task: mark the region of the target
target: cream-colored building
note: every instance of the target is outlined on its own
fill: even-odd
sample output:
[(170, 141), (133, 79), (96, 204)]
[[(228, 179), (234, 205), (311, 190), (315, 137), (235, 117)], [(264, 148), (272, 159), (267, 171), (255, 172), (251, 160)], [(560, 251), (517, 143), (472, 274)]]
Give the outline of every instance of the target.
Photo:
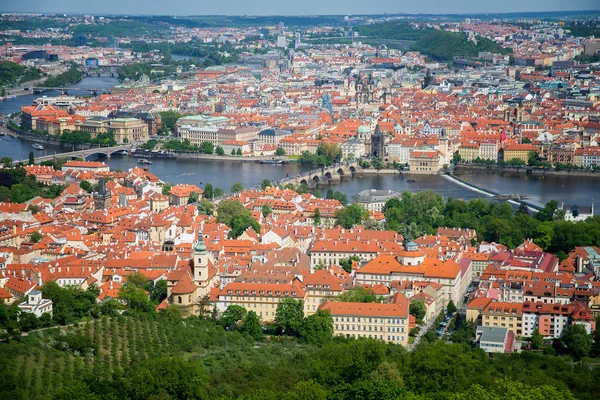
[(410, 169), (410, 174), (431, 174), (429, 175), (437, 174), (441, 170), (442, 166), (441, 162), (442, 160), (439, 151), (435, 150), (415, 150), (410, 153), (409, 163)]
[(300, 286), (298, 281), (292, 283), (257, 283), (235, 282), (228, 283), (218, 294), (217, 307), (218, 311), (223, 312), (231, 305), (238, 305), (243, 307), (248, 311), (253, 311), (260, 317), (261, 321), (268, 322), (273, 322), (275, 318), (277, 306), (280, 302), (287, 298), (292, 298), (304, 302), (306, 293)]
[(109, 121), (109, 129), (114, 133), (116, 142), (119, 143), (123, 143), (127, 138), (127, 142), (131, 142), (148, 139), (148, 125), (141, 120), (134, 118), (116, 118)]
[(408, 344), (409, 324), (409, 312), (408, 301), (401, 293), (395, 296), (403, 298), (399, 303), (392, 304), (370, 303), (332, 302), (328, 302), (321, 306), (321, 309), (329, 311), (332, 317), (334, 326), (334, 335), (350, 338), (370, 338), (377, 339), (405, 346)]

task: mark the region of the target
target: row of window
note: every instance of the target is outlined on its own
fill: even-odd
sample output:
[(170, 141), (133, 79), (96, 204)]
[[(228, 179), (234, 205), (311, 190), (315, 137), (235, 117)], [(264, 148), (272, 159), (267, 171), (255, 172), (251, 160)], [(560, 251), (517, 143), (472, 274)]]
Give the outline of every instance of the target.
[(363, 317), (337, 317), (333, 317), (335, 322), (357, 322), (382, 323), (386, 322), (389, 324), (404, 324), (406, 319), (400, 318), (394, 318), (388, 319), (367, 317), (361, 318)]

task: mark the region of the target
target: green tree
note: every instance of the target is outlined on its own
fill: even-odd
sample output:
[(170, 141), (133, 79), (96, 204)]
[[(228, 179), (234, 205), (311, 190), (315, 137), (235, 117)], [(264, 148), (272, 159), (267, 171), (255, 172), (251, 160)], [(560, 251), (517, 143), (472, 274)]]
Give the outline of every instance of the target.
[(457, 308), (452, 300), (450, 300), (446, 308), (447, 313), (449, 314), (453, 314), (457, 312)]
[(378, 170), (382, 169), (384, 167), (383, 162), (383, 161), (380, 157), (376, 156), (372, 158), (371, 163), (373, 167), (374, 168)]
[(309, 381), (301, 381), (296, 384), (293, 390), (289, 392), (286, 398), (288, 400), (325, 400), (328, 398), (327, 394), (327, 390), (319, 384), (311, 380)]
[(33, 243), (37, 243), (41, 240), (43, 239), (44, 235), (38, 231), (36, 231), (30, 234), (30, 241)]
[(552, 201), (547, 202), (544, 207), (539, 211), (536, 213), (535, 218), (543, 222), (546, 221), (553, 221), (558, 207), (558, 202), (554, 200), (550, 200)]
[(193, 204), (198, 202), (199, 197), (199, 193), (194, 191), (195, 192), (191, 192), (188, 198), (188, 204)]
[(237, 182), (233, 184), (230, 191), (232, 192), (230, 193), (238, 193), (245, 189), (244, 188), (243, 184), (239, 182)]
[(213, 186), (211, 183), (207, 183), (205, 186), (204, 191), (204, 198), (211, 200), (214, 198), (214, 193)]
[(220, 320), (220, 324), (225, 328), (230, 329), (237, 329), (245, 320), (247, 315), (247, 311), (244, 307), (237, 305), (229, 305), (223, 314)]
[(245, 317), (243, 326), (241, 330), (245, 333), (249, 334), (253, 339), (258, 340), (262, 339), (262, 329), (258, 315), (253, 311), (249, 311)]
[(170, 184), (165, 183), (162, 187), (162, 194), (166, 196), (168, 196), (172, 187)]
[(580, 324), (573, 324), (564, 331), (562, 339), (568, 350), (577, 360), (589, 354), (592, 347), (592, 337), (586, 331), (584, 326)]
[(242, 205), (239, 201), (227, 199), (220, 202), (217, 211), (217, 221), (226, 225), (231, 226), (232, 220), (239, 216), (246, 215), (251, 215), (250, 211)]
[(534, 329), (531, 339), (531, 344), (533, 349), (541, 349), (543, 346), (543, 338), (538, 329)]
[(235, 148), (234, 150), (233, 147), (230, 154), (233, 156), (237, 155), (236, 154)]
[(224, 196), (225, 193), (224, 190), (218, 187), (215, 187), (213, 190), (214, 198), (218, 198)]
[(351, 273), (352, 271), (352, 265), (353, 261), (361, 261), (360, 257), (356, 255), (352, 255), (351, 257), (345, 258), (339, 260), (339, 266), (345, 270), (346, 272)]
[(376, 296), (371, 288), (366, 288), (362, 286), (358, 286), (356, 287), (345, 291), (340, 295), (335, 297), (334, 300), (340, 302), (370, 303), (381, 302), (381, 299)]
[(263, 217), (267, 217), (272, 211), (271, 206), (267, 204), (263, 206), (261, 210)]
[(205, 215), (213, 215), (215, 207), (213, 203), (205, 198), (202, 198), (199, 203), (197, 207), (200, 214)]
[(285, 155), (285, 151), (282, 147), (278, 147), (275, 152), (276, 157), (277, 156), (281, 156)]
[(168, 111), (159, 112), (163, 129), (172, 132), (175, 130), (176, 124), (179, 118), (183, 117), (181, 113), (171, 110), (166, 110)]
[(413, 300), (410, 304), (409, 309), (409, 313), (415, 317), (417, 323), (419, 324), (423, 322), (423, 318), (425, 317), (426, 313), (426, 308), (424, 302), (421, 300)]
[(267, 188), (272, 186), (272, 182), (269, 179), (265, 178), (261, 183), (261, 188), (263, 191), (267, 189)]
[(275, 323), (278, 323), (278, 332), (291, 336), (298, 336), (301, 327), (304, 319), (303, 305), (303, 301), (291, 298), (287, 298), (279, 302), (276, 310)]
[(299, 336), (306, 342), (310, 344), (323, 345), (331, 339), (333, 335), (333, 319), (328, 310), (319, 310), (317, 312), (304, 319), (299, 330)]
[(241, 148), (238, 148), (236, 152), (237, 157), (238, 156), (242, 156), (242, 153)]
[(215, 151), (218, 156), (224, 156), (225, 154), (224, 150), (221, 146), (217, 146)]
[(201, 151), (206, 154), (213, 154), (214, 150), (214, 145), (210, 142), (206, 141), (201, 143)]
[(1, 164), (6, 168), (10, 168), (13, 162), (13, 161), (12, 157), (6, 156), (0, 158), (0, 164)]
[(150, 294), (150, 299), (155, 302), (159, 303), (163, 301), (167, 296), (167, 281), (163, 279), (162, 279), (157, 282), (156, 283), (153, 287)]
[(35, 156), (33, 151), (30, 151), (29, 153), (29, 157), (28, 164), (30, 165), (34, 165), (35, 163)]
[(252, 228), (259, 235), (261, 231), (260, 226), (256, 220), (250, 215), (245, 214), (236, 217), (232, 220), (230, 225), (229, 225), (231, 229), (228, 234), (228, 237), (234, 239), (238, 237), (243, 233), (249, 228)]
[(86, 180), (82, 180), (79, 185), (81, 189), (82, 189), (89, 193), (92, 185)]
[(313, 217), (313, 224), (316, 226), (320, 226), (321, 224), (321, 216), (319, 208), (315, 208), (314, 214)]
[(342, 209), (336, 211), (336, 225), (339, 225), (347, 229), (351, 228), (355, 225), (358, 225), (362, 223), (362, 221), (368, 218), (368, 213), (364, 207), (356, 203), (354, 203)]

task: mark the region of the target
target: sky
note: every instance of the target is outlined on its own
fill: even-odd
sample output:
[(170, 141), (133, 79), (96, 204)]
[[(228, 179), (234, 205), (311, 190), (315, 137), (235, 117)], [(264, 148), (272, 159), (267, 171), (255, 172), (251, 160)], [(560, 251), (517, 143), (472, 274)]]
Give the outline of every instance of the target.
[(317, 0), (224, 0), (220, 1), (210, 0), (0, 0), (0, 12), (24, 12), (102, 14), (140, 14), (163, 15), (317, 15), (334, 14), (338, 15), (396, 13), (442, 13), (449, 14), (472, 13), (495, 13), (582, 10), (600, 10), (600, 2), (596, 0), (504, 0), (500, 1), (486, 0)]

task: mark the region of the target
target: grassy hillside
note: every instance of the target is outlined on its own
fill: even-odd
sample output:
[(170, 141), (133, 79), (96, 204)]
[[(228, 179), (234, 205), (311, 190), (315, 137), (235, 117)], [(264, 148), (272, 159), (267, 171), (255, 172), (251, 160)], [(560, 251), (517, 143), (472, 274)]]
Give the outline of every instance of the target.
[(511, 49), (505, 49), (497, 43), (488, 39), (477, 37), (477, 45), (466, 38), (464, 34), (445, 31), (433, 31), (428, 33), (415, 43), (412, 47), (412, 49), (427, 55), (437, 60), (450, 61), (456, 56), (471, 57), (476, 57), (478, 53), (487, 51), (504, 54), (512, 53)]
[(598, 368), (594, 358), (574, 363), (571, 358), (530, 353), (489, 356), (465, 344), (446, 344), (434, 335), (428, 340), (426, 335), (416, 352), (407, 353), (402, 347), (368, 339), (354, 340), (334, 339), (321, 346), (303, 344), (289, 337), (277, 337), (273, 343), (265, 339), (257, 343), (248, 336), (235, 331), (227, 332), (216, 323), (192, 317), (183, 320), (173, 315), (141, 314), (100, 319), (65, 328), (33, 332), (17, 341), (0, 344), (0, 399), (87, 399), (236, 399), (240, 400), (359, 399), (462, 399), (483, 398), (490, 399), (515, 398), (515, 393), (527, 399), (594, 399), (600, 388), (600, 384), (596, 379)]

